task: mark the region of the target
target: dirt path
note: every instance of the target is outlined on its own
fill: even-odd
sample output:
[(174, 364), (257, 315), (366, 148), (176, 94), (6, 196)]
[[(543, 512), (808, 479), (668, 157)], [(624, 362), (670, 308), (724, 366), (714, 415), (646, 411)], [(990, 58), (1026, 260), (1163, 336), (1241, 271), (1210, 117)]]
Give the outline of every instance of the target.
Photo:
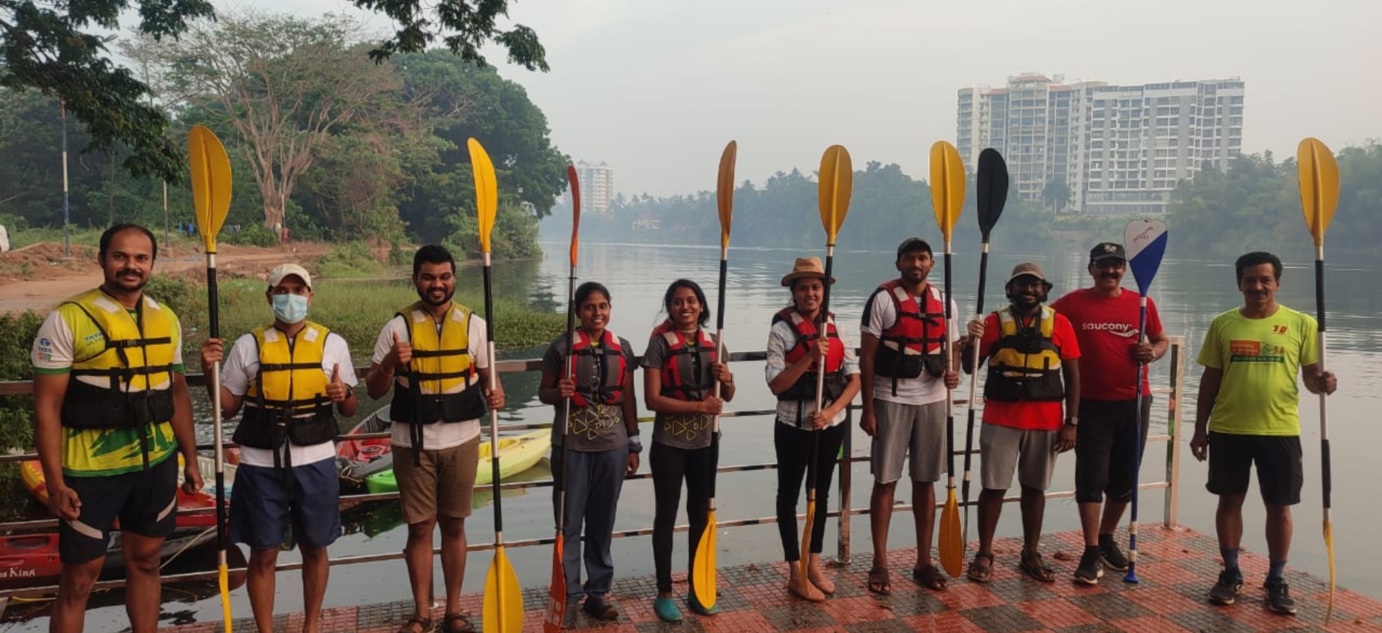
[[(63, 245), (54, 243), (39, 243), (0, 255), (0, 313), (30, 310), (44, 313), (66, 298), (100, 284), (102, 277), (95, 260), (95, 250), (89, 247), (73, 246), (71, 258), (63, 257)], [(307, 265), (310, 269), (316, 261), (330, 249), (329, 245), (314, 243), (298, 243), (280, 247), (256, 247), (220, 245), (217, 256), (218, 276), (229, 278), (265, 277), (268, 270), (279, 263), (290, 261)], [(205, 257), (201, 250), (185, 243), (175, 245), (160, 252), (154, 274), (186, 276), (197, 279), (204, 279)]]

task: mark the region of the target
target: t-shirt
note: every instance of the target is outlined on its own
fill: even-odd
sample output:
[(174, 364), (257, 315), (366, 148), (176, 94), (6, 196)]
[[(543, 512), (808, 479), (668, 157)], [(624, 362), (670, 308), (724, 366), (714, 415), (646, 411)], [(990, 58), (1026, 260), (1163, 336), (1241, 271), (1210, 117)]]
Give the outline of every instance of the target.
[[(74, 429), (62, 427), (61, 463), (64, 474), (72, 476), (107, 476), (139, 471), (144, 468), (144, 454), (141, 447), (140, 430), (135, 428), (105, 429)], [(97, 324), (75, 304), (63, 304), (48, 314), (39, 329), (31, 351), (31, 363), (36, 374), (62, 375), (70, 373), (74, 360), (94, 357), (105, 349), (105, 338)], [(149, 427), (149, 465), (160, 463), (177, 449), (171, 424), (165, 422)], [(173, 311), (144, 294), (144, 310), (164, 310), (172, 324), (173, 372), (185, 373), (182, 356), (180, 323)], [(71, 379), (98, 386), (109, 386), (108, 378), (92, 376), (79, 376)], [(154, 387), (158, 389), (172, 386), (165, 382)]]
[[(684, 449), (695, 449), (708, 447), (711, 442), (711, 436), (715, 416), (711, 414), (682, 413), (670, 414), (656, 411), (653, 435), (653, 442)], [(664, 362), (670, 351), (667, 341), (662, 335), (651, 336), (643, 358), (642, 368), (662, 370)], [(713, 382), (709, 367), (704, 367), (705, 382)], [(723, 352), (726, 356), (730, 353), (726, 347)], [(717, 340), (712, 333), (711, 340)]]
[[(786, 353), (797, 344), (797, 333), (789, 321), (781, 320), (771, 326), (766, 349), (765, 380), (770, 383), (780, 374), (787, 369)], [(809, 400), (804, 403), (804, 411), (799, 411), (798, 400), (778, 400), (776, 408), (776, 417), (778, 422), (797, 427), (799, 412), (804, 424), (815, 412), (816, 408), (814, 400)], [(853, 347), (846, 334), (836, 328), (839, 338), (838, 342), (832, 341), (832, 345), (842, 345), (845, 351), (842, 366), (843, 373), (847, 376), (859, 374), (858, 360)], [(847, 416), (847, 410), (842, 409), (832, 420), (830, 426), (835, 426), (843, 422)]]
[[(423, 424), (423, 443), (426, 450), (443, 449), (461, 445), (480, 435), (480, 419), (452, 423)], [(488, 369), (490, 365), (488, 354), (488, 343), (485, 320), (480, 315), (471, 313), (468, 331), (468, 343), (473, 365), (477, 369)], [(392, 348), (395, 334), (402, 341), (410, 340), (407, 325), (402, 316), (395, 315), (385, 325), (376, 341), (372, 363), (381, 364)], [(394, 447), (411, 447), (411, 422), (393, 421), (391, 441)], [(477, 371), (471, 374), (470, 384), (477, 384), (480, 379)], [(394, 378), (399, 384), (408, 385), (406, 376), (399, 375)], [(458, 385), (446, 393), (459, 393), (463, 388)], [(452, 311), (453, 316), (460, 313)]]
[[(893, 378), (875, 374), (873, 398), (884, 401), (917, 405), (946, 401), (946, 391), (943, 378), (934, 378), (924, 370), (919, 377), (910, 379), (897, 378), (897, 395), (893, 395)], [(862, 314), (860, 333), (881, 337), (883, 331), (894, 325), (897, 317), (892, 298), (885, 292), (876, 292)], [(952, 344), (958, 343), (960, 336), (958, 304), (952, 299), (949, 304), (952, 317), (947, 325), (948, 334)], [(925, 306), (923, 297), (914, 297), (924, 312)]]
[[(1064, 400), (1048, 401), (1029, 401), (1024, 398), (1014, 402), (999, 401), (985, 398), (982, 420), (986, 423), (1027, 430), (1058, 430), (1063, 424)], [(1051, 341), (1059, 348), (1062, 363), (1074, 361), (1081, 358), (1080, 345), (1069, 320), (1062, 314), (1056, 312)], [(984, 334), (980, 342), (980, 357), (987, 360), (990, 348), (1000, 339), (1001, 327), (996, 313), (991, 313), (985, 317)]]
[(1274, 315), (1259, 319), (1247, 318), (1237, 308), (1217, 315), (1210, 324), (1197, 360), (1204, 367), (1222, 370), (1223, 375), (1208, 423), (1208, 431), (1238, 435), (1295, 436), (1300, 435), (1298, 375), (1301, 367), (1318, 363), (1317, 322), (1313, 317), (1280, 305)]
[[(594, 402), (589, 407), (578, 407), (572, 401), (572, 423), (565, 431), (570, 440), (569, 449), (582, 452), (600, 452), (622, 447), (628, 443), (628, 433), (623, 416), (622, 404), (616, 405)], [(555, 374), (560, 378), (566, 376), (568, 369), (568, 358), (566, 340), (564, 334), (552, 342), (547, 349), (542, 360), (541, 367), (542, 374)], [(623, 397), (634, 397), (634, 373), (637, 367), (635, 355), (629, 341), (619, 336), (618, 342), (623, 351), (626, 368)], [(598, 389), (600, 376), (592, 372), (576, 376), (577, 389), (583, 393), (591, 393)], [(558, 431), (564, 421), (565, 405), (559, 402), (554, 408), (553, 446), (562, 446), (564, 439)], [(590, 341), (592, 348), (597, 349), (602, 345), (602, 339)], [(604, 363), (609, 361), (608, 357), (598, 356)]]
[[(221, 373), (221, 384), (236, 397), (243, 397), (247, 393), (251, 382), (258, 376), (259, 368), (258, 346), (253, 333), (247, 333), (236, 340), (227, 357)], [(323, 345), (322, 370), (329, 381), (333, 370), (339, 365), (339, 377), (342, 382), (353, 388), (358, 382), (346, 341), (338, 334), (330, 331)], [(334, 459), (336, 452), (334, 443), (329, 441), (307, 446), (298, 446), (290, 441), (285, 443), (287, 462), (295, 467), (304, 466), (326, 459)], [(241, 446), (240, 464), (263, 467), (275, 467), (274, 450)]]
[[(1080, 360), (1081, 376), (1081, 398), (1086, 400), (1107, 401), (1123, 401), (1136, 399), (1137, 394), (1131, 383), (1140, 365), (1133, 359), (1132, 350), (1136, 347), (1140, 305), (1140, 293), (1124, 288), (1117, 297), (1104, 297), (1092, 288), (1073, 290), (1050, 305), (1069, 320), (1076, 334), (1082, 355)], [(1146, 333), (1149, 338), (1162, 334), (1163, 327), (1154, 301), (1148, 297)], [(1149, 396), (1148, 367), (1144, 365), (1141, 369), (1143, 394)]]

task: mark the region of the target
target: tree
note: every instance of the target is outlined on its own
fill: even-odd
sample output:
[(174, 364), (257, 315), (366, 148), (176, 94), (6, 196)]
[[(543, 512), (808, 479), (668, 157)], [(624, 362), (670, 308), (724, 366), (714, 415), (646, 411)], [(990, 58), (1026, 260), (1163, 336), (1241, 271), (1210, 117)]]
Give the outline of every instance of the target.
[(1072, 191), (1063, 177), (1057, 177), (1047, 182), (1042, 191), (1041, 198), (1044, 205), (1049, 209), (1058, 214), (1062, 212), (1070, 203), (1072, 199)]
[[(209, 0), (90, 0), (42, 3), (31, 0), (0, 0), (0, 87), (31, 88), (63, 101), (90, 133), (93, 147), (107, 150), (119, 142), (132, 150), (123, 165), (133, 174), (178, 182), (185, 170), (180, 146), (164, 135), (168, 118), (144, 100), (149, 88), (128, 70), (111, 63), (104, 33), (118, 29), (120, 14), (135, 8), (141, 17), (137, 32), (158, 41), (182, 35), (198, 19), (216, 17)], [(464, 60), (485, 64), (479, 48), (490, 40), (506, 48), (510, 61), (530, 70), (549, 70), (544, 50), (533, 30), (521, 24), (505, 31), (495, 24), (498, 17), (507, 15), (508, 0), (448, 0), (433, 7), (424, 0), (351, 0), (355, 6), (383, 14), (395, 24), (395, 32), (368, 52), (371, 59), (380, 63), (395, 53), (423, 51), (438, 39)]]

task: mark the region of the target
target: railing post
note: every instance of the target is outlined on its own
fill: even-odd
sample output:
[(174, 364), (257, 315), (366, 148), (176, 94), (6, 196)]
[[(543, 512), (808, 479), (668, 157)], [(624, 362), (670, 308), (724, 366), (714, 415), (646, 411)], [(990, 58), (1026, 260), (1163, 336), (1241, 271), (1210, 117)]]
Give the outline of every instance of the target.
[(1164, 503), (1163, 524), (1165, 528), (1175, 528), (1178, 524), (1178, 496), (1180, 488), (1179, 475), (1180, 452), (1179, 439), (1179, 429), (1181, 421), (1181, 402), (1184, 392), (1185, 366), (1185, 339), (1181, 336), (1172, 336), (1170, 340), (1170, 365), (1171, 369), (1170, 384), (1170, 395), (1167, 407), (1169, 441), (1167, 445), (1166, 478), (1168, 485)]
[(838, 462), (839, 466), (839, 511), (837, 541), (837, 553), (838, 563), (842, 565), (848, 565), (850, 561), (851, 549), (850, 544), (852, 472), (852, 437), (853, 433), (852, 418), (853, 406), (849, 406), (845, 422), (846, 429)]

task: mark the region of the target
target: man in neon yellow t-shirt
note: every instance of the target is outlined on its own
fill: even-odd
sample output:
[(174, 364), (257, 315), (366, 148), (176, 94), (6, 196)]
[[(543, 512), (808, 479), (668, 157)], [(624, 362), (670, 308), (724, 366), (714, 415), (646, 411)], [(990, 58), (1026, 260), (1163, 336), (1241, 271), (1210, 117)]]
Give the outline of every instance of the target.
[(1267, 513), (1266, 530), (1271, 567), (1265, 584), (1268, 608), (1276, 613), (1293, 614), (1297, 611), (1283, 576), (1292, 535), (1291, 505), (1299, 503), (1304, 478), (1300, 438), (1298, 373), (1311, 393), (1332, 393), (1336, 387), (1335, 376), (1321, 369), (1315, 318), (1276, 303), (1282, 269), (1281, 260), (1268, 252), (1252, 252), (1239, 257), (1235, 265), (1239, 289), (1244, 297), (1244, 306), (1216, 315), (1207, 332), (1197, 361), (1205, 367), (1200, 383), (1192, 450), (1198, 460), (1209, 458), (1208, 491), (1219, 496), (1215, 522), (1225, 567), (1208, 596), (1212, 604), (1233, 605), (1243, 580), (1237, 561), (1243, 528), (1242, 507), (1248, 487), (1250, 469), (1256, 464), (1259, 486)]

